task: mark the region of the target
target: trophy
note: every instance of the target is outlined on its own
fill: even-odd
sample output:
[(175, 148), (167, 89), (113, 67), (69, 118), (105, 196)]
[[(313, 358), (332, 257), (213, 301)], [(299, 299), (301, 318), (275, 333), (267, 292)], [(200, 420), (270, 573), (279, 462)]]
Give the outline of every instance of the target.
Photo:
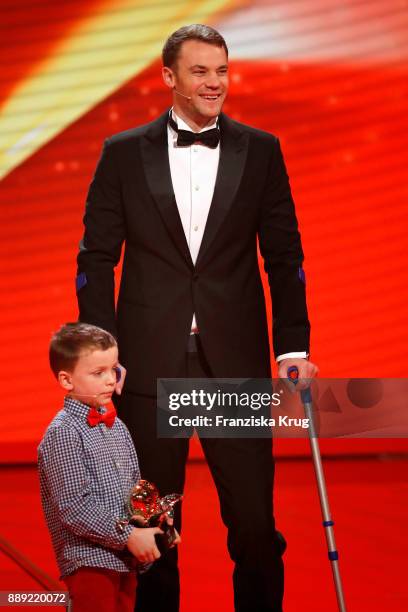
[(159, 491), (155, 485), (146, 480), (141, 480), (132, 489), (129, 496), (127, 507), (129, 518), (128, 522), (133, 525), (139, 527), (154, 527), (158, 526), (164, 533), (155, 536), (158, 549), (162, 553), (166, 552), (173, 544), (177, 536), (174, 526), (167, 523), (166, 516), (173, 518), (174, 514), (174, 506), (182, 499), (183, 495), (174, 493), (159, 497)]

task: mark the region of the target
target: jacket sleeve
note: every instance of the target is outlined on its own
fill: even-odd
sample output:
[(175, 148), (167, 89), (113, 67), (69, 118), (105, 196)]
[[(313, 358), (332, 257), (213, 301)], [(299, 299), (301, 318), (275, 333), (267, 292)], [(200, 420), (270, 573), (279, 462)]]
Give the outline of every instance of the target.
[(264, 267), (268, 277), (272, 301), (273, 331), (273, 345), (275, 357), (287, 353), (301, 351), (309, 352), (310, 328), (306, 304), (305, 277), (302, 265), (304, 258), (295, 210), (288, 177), (279, 142), (275, 138), (260, 214), (258, 232), (260, 250), (264, 261)]
[(108, 140), (104, 144), (103, 151), (89, 189), (84, 218), (84, 236), (80, 243), (79, 252), (77, 259), (78, 266), (76, 284), (80, 321), (95, 324), (107, 330), (116, 336), (114, 285), (114, 269), (120, 259), (122, 246), (125, 238), (125, 228), (121, 192), (119, 169), (114, 158), (114, 148)]

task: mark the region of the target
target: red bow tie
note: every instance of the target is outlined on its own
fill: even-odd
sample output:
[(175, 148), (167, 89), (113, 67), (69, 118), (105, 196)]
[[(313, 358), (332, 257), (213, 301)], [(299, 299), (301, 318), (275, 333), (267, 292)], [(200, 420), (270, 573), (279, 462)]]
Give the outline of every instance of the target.
[(109, 408), (105, 413), (100, 413), (95, 407), (91, 407), (88, 413), (87, 420), (88, 423), (92, 428), (100, 423), (105, 423), (106, 426), (110, 428), (113, 426), (116, 416), (116, 411), (114, 407)]

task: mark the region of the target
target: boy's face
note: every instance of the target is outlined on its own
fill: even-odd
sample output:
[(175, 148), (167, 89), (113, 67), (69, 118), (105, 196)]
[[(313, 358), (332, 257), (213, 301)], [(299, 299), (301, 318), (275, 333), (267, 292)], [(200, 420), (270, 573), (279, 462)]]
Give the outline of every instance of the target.
[(91, 406), (103, 406), (109, 403), (113, 394), (117, 380), (116, 368), (118, 367), (118, 350), (116, 346), (105, 350), (91, 350), (81, 353), (73, 371), (71, 372), (60, 371), (58, 378), (61, 385), (69, 394), (69, 396)]

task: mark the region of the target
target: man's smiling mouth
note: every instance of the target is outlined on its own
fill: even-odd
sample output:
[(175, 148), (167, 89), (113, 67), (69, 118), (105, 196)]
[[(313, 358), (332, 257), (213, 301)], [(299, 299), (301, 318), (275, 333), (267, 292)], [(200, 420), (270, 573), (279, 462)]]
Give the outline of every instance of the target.
[(214, 101), (218, 99), (221, 95), (222, 94), (200, 94), (200, 98), (201, 97), (207, 100)]

